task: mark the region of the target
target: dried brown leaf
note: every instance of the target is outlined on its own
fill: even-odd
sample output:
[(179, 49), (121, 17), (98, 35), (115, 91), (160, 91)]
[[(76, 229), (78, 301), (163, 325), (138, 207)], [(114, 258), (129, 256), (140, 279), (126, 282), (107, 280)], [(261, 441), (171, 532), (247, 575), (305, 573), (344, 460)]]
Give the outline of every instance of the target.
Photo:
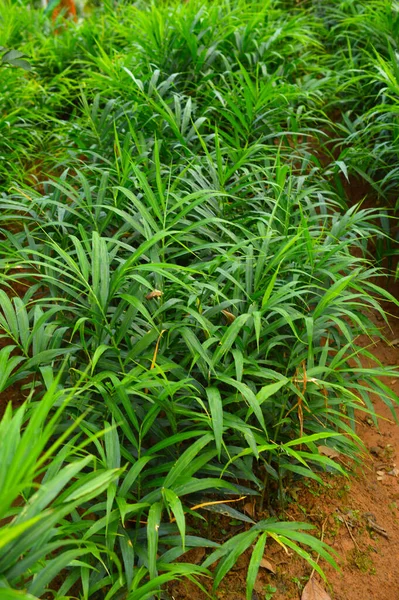
[(236, 318), (236, 316), (230, 312), (226, 310), (222, 310), (221, 312), (225, 317), (228, 323), (231, 324)]
[(273, 565), (266, 557), (263, 557), (260, 562), (260, 567), (262, 567), (268, 570), (274, 574), (276, 573), (275, 567)]
[(331, 597), (317, 581), (312, 577), (311, 577), (302, 592), (301, 600), (331, 600)]
[(386, 538), (389, 539), (389, 536), (386, 530), (380, 525), (376, 522), (375, 514), (371, 513), (364, 513), (363, 516), (365, 519), (368, 527)]
[(153, 290), (145, 296), (147, 300), (152, 300), (152, 299), (161, 297), (163, 294), (163, 292), (159, 290), (155, 289)]
[(322, 445), (318, 446), (319, 455), (320, 454), (324, 455), (332, 459), (340, 457), (340, 453), (336, 450), (327, 446)]
[(250, 502), (246, 502), (243, 507), (243, 511), (251, 517), (255, 517), (255, 506), (253, 502), (249, 501)]

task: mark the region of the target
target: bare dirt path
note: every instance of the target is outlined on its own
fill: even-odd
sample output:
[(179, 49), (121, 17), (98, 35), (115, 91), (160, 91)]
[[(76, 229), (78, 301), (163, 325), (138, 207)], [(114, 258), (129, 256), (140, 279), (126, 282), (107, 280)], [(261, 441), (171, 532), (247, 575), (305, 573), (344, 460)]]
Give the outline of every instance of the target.
[[(326, 539), (340, 554), (341, 573), (335, 573), (327, 569), (332, 590), (331, 597), (335, 600), (398, 600), (399, 596), (399, 426), (394, 421), (388, 407), (378, 397), (374, 399), (376, 411), (381, 417), (378, 430), (369, 419), (363, 417), (359, 419), (358, 433), (368, 449), (369, 454), (350, 483), (342, 498), (325, 499), (326, 508), (335, 510), (335, 522), (339, 524), (338, 533), (335, 539)], [(390, 319), (390, 329), (385, 328), (384, 332), (389, 342), (378, 341), (372, 349), (373, 354), (385, 365), (399, 365), (399, 319), (397, 314)], [(399, 378), (384, 381), (399, 395)], [(395, 286), (391, 291), (396, 295), (399, 287)], [(399, 407), (394, 411), (399, 417)], [(370, 343), (365, 338), (364, 343)]]

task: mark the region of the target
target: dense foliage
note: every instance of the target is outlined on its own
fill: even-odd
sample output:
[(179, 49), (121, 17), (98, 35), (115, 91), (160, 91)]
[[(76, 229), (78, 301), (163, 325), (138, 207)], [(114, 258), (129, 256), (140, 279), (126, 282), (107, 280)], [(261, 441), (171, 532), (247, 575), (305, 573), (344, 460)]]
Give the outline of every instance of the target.
[[(212, 573), (215, 590), (240, 555), (252, 547), (246, 590), (249, 600), (268, 537), (300, 553), (317, 571), (316, 553), (333, 563), (331, 551), (301, 523), (279, 521), (272, 515), (272, 504), (285, 502), (293, 478), (310, 477), (319, 480), (323, 470), (342, 472), (342, 466), (317, 450), (321, 444), (356, 459), (362, 447), (355, 430), (355, 409), (374, 415), (371, 393), (378, 393), (392, 409), (398, 399), (379, 377), (398, 373), (383, 365), (365, 366), (370, 350), (357, 342), (359, 335), (380, 335), (369, 314), (372, 310), (387, 319), (380, 300), (396, 301), (379, 284), (382, 257), (395, 253), (389, 216), (398, 184), (399, 6), (387, 0), (308, 1), (254, 0), (106, 2), (89, 7), (77, 22), (56, 18), (28, 1), (0, 0), (0, 42), (5, 55), (18, 61), (0, 68), (1, 285), (0, 296), (0, 393), (16, 387), (25, 403), (18, 408), (8, 406), (0, 424), (0, 598), (94, 598), (141, 600), (153, 597), (168, 581), (187, 576), (201, 586)], [(243, 522), (242, 532), (222, 543), (207, 538), (201, 504), (212, 508)], [(366, 185), (380, 207), (369, 209), (353, 203), (353, 188)], [(257, 508), (254, 520), (230, 500), (254, 496)], [(186, 550), (200, 546), (208, 550), (201, 566), (185, 562)]]

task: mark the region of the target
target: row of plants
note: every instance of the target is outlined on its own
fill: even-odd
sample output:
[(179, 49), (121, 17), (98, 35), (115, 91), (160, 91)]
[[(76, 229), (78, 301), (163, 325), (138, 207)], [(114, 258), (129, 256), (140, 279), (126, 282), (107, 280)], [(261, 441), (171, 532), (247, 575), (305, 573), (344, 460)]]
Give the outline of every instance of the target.
[[(342, 466), (318, 450), (326, 445), (356, 461), (363, 449), (355, 430), (357, 409), (377, 420), (371, 399), (376, 392), (394, 410), (398, 399), (379, 377), (396, 377), (397, 369), (377, 364), (364, 366), (373, 355), (357, 338), (381, 335), (369, 315), (375, 311), (387, 322), (381, 301), (398, 302), (382, 287), (387, 274), (374, 262), (373, 247), (391, 243), (386, 209), (351, 205), (343, 181), (359, 175), (387, 199), (394, 185), (395, 112), (392, 107), (390, 123), (379, 130), (388, 150), (371, 161), (377, 142), (372, 110), (382, 113), (397, 100), (372, 69), (392, 56), (396, 12), (381, 1), (335, 3), (231, 0), (176, 2), (107, 2), (76, 22), (57, 17), (29, 2), (1, 0), (0, 25), (4, 64), (0, 69), (1, 184), (0, 393), (18, 388), (22, 406), (7, 407), (0, 425), (0, 596), (5, 599), (58, 598), (142, 600), (155, 597), (168, 583), (186, 577), (211, 596), (242, 553), (250, 552), (246, 596), (250, 600), (266, 544), (272, 539), (296, 552), (323, 576), (317, 555), (335, 565), (334, 555), (308, 524), (276, 519), (275, 506), (285, 506), (292, 481), (308, 476), (321, 482), (322, 472), (344, 473)], [(204, 506), (242, 522), (241, 532), (222, 543), (206, 535)], [(186, 560), (187, 550), (200, 547), (207, 550), (200, 566)], [(252, 518), (242, 510), (243, 498), (252, 498), (257, 510)]]

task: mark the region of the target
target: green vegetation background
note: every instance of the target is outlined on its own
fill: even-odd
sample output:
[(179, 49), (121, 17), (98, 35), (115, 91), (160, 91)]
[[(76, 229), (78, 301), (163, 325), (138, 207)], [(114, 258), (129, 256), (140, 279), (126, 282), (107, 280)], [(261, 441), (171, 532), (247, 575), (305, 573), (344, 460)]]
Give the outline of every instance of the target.
[[(364, 367), (369, 350), (357, 344), (359, 334), (380, 335), (370, 318), (371, 310), (386, 318), (381, 299), (397, 303), (378, 283), (396, 254), (394, 216), (398, 182), (399, 6), (387, 0), (307, 1), (191, 0), (187, 2), (106, 2), (87, 8), (74, 23), (28, 2), (0, 0), (0, 36), (3, 60), (0, 70), (0, 217), (1, 307), (0, 392), (17, 389), (24, 406), (7, 408), (0, 424), (0, 590), (1, 599), (58, 598), (145, 600), (152, 597), (169, 581), (186, 576), (200, 586), (212, 575), (214, 590), (242, 553), (252, 548), (246, 595), (250, 599), (265, 546), (272, 537), (297, 552), (318, 570), (316, 554), (334, 563), (331, 552), (304, 523), (279, 522), (269, 514), (272, 504), (285, 502), (293, 479), (343, 471), (341, 465), (317, 450), (321, 444), (356, 459), (362, 447), (355, 431), (355, 409), (374, 414), (370, 394), (376, 391), (393, 410), (398, 400), (378, 377), (398, 375), (394, 367)], [(241, 533), (223, 543), (207, 538), (200, 503), (222, 501), (212, 508), (243, 523)], [(253, 496), (258, 510), (253, 520), (230, 500)], [(186, 550), (197, 547), (208, 549), (201, 566), (184, 562)], [(367, 192), (373, 209), (352, 203)]]

